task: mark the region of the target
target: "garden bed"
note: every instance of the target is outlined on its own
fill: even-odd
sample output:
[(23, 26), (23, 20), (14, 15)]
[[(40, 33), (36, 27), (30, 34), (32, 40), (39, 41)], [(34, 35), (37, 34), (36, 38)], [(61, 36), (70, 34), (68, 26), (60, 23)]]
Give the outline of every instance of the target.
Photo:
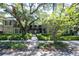
[[(69, 44), (66, 44), (66, 42), (69, 42), (70, 43), (69, 41), (66, 41), (66, 42), (62, 43), (63, 42), (55, 43), (55, 44), (51, 43), (52, 41), (51, 42), (48, 42), (46, 43), (46, 42), (42, 41), (42, 43), (39, 44), (39, 46), (35, 49), (34, 50), (27, 50), (27, 43), (17, 43), (15, 42), (15, 43), (10, 42), (9, 44), (8, 42), (5, 43), (5, 42), (4, 43), (2, 42), (2, 43), (0, 43), (0, 47), (2, 44), (3, 46), (7, 46), (8, 44), (9, 48), (6, 49), (5, 47), (4, 49), (0, 49), (0, 55), (5, 56), (5, 55), (8, 55), (9, 56), (11, 55), (11, 56), (79, 56), (79, 52), (78, 49), (79, 49), (79, 46), (77, 46), (75, 47), (75, 45), (73, 43), (71, 47)], [(79, 42), (77, 41), (78, 43), (77, 43), (79, 45)], [(72, 42), (72, 41), (71, 41)], [(74, 42), (74, 41), (73, 42)]]

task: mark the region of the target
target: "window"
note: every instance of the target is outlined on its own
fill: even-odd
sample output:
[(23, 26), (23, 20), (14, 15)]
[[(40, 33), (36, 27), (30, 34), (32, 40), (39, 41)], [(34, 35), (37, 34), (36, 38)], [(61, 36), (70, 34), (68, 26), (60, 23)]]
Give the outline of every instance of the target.
[(39, 28), (38, 32), (41, 33), (42, 33), (42, 28)]
[(12, 21), (10, 20), (5, 20), (4, 23), (5, 21), (5, 25), (12, 25)]
[(12, 23), (11, 19), (9, 22), (9, 25), (13, 25), (10, 23)]
[(5, 19), (4, 24), (7, 25), (8, 25), (8, 23)]
[(32, 30), (32, 25), (30, 25), (30, 29), (28, 30)]
[(20, 33), (19, 29), (15, 29), (15, 33)]
[(44, 27), (43, 32), (46, 33), (46, 29)]

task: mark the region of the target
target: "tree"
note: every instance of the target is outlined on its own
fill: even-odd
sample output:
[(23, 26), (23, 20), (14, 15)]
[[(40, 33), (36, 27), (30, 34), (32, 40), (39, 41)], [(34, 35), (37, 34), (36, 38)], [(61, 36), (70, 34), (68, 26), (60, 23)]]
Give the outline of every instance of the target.
[[(45, 24), (48, 28), (46, 29), (48, 29), (50, 34), (51, 34), (51, 37), (54, 41), (55, 42), (58, 40), (56, 38), (58, 33), (62, 33), (67, 30), (71, 29), (75, 24), (77, 22), (73, 22), (75, 21), (75, 18), (73, 17), (77, 17), (73, 15), (75, 15), (74, 12), (75, 14), (75, 9), (77, 4), (73, 4), (69, 7), (64, 8), (66, 9), (63, 8), (59, 8), (59, 7), (54, 11), (52, 13), (49, 17), (45, 19)], [(71, 16), (72, 16), (72, 17), (71, 18)]]
[(2, 4), (4, 3), (0, 4), (0, 7), (4, 8), (7, 13), (8, 13), (16, 19), (18, 23), (21, 30), (22, 30), (22, 34), (25, 35), (27, 31), (28, 30), (30, 25), (34, 22), (39, 19), (39, 16), (37, 14), (38, 10), (40, 10), (40, 7), (44, 5), (46, 3), (37, 3), (39, 4), (31, 3), (26, 4), (24, 3), (14, 3), (9, 5), (7, 4)]

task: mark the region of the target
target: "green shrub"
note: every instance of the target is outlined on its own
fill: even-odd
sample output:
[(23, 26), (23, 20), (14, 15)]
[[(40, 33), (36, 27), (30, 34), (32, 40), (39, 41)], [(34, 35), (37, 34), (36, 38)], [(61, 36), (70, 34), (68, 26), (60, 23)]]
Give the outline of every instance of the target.
[(25, 44), (21, 43), (11, 43), (10, 46), (12, 49), (18, 49), (25, 48), (27, 46)]
[(33, 34), (28, 34), (30, 33), (26, 34), (23, 38), (22, 35), (23, 34), (4, 34), (0, 35), (0, 40), (22, 40), (24, 37), (26, 41), (26, 39), (31, 39), (32, 35)]
[(40, 40), (50, 40), (50, 35), (48, 34), (37, 34), (37, 38)]
[(14, 34), (10, 35), (11, 36), (10, 39), (13, 40), (21, 40), (22, 36), (23, 35), (18, 34), (20, 35), (12, 35)]
[(70, 46), (66, 43), (60, 42), (56, 42), (52, 45), (57, 49), (67, 49), (67, 47)]
[(9, 42), (0, 42), (0, 46), (4, 46), (4, 48), (8, 47), (8, 49), (13, 48), (11, 49), (16, 49), (27, 48), (27, 45), (26, 45), (22, 43)]
[(31, 33), (27, 33), (25, 36), (26, 39), (31, 39), (32, 35)]
[(0, 41), (2, 39), (3, 40), (7, 40), (7, 35), (0, 35)]
[[(23, 36), (22, 38), (22, 34), (3, 34), (1, 35), (0, 36), (0, 40), (22, 40)], [(79, 36), (57, 36), (57, 40), (79, 40)], [(40, 40), (52, 40), (50, 37), (52, 36), (49, 34), (37, 34), (37, 38)], [(31, 39), (32, 35), (31, 33), (28, 33), (24, 36), (25, 40), (30, 39)]]
[(39, 43), (39, 48), (49, 48), (53, 46), (53, 43)]
[[(31, 33), (27, 33), (23, 38), (22, 34), (4, 34), (0, 35), (0, 40), (22, 40), (24, 38), (26, 39), (24, 40), (31, 39), (32, 35)], [(50, 38), (50, 34), (37, 34), (37, 38), (40, 40), (52, 40)]]
[(62, 40), (79, 40), (79, 36), (63, 36), (58, 39)]

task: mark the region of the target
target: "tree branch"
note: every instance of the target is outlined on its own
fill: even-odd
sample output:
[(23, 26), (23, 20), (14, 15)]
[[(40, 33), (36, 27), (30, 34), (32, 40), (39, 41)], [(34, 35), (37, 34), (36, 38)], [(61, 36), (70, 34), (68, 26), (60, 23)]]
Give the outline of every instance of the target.
[[(19, 23), (21, 28), (24, 28), (21, 22), (19, 17), (17, 16), (16, 9), (15, 12), (12, 11), (8, 8), (5, 9), (7, 10), (3, 10), (9, 13), (15, 18), (16, 18), (16, 19)], [(15, 7), (13, 6), (12, 5), (12, 9), (15, 9)]]
[(29, 25), (30, 25), (35, 22), (35, 21), (39, 19), (40, 18), (38, 18), (34, 20), (29, 23)]
[(33, 3), (30, 4), (29, 2), (30, 11), (30, 15), (31, 14)]
[(31, 14), (35, 13), (35, 12), (43, 5), (47, 3), (42, 3), (40, 4), (39, 4), (35, 10), (30, 13)]

